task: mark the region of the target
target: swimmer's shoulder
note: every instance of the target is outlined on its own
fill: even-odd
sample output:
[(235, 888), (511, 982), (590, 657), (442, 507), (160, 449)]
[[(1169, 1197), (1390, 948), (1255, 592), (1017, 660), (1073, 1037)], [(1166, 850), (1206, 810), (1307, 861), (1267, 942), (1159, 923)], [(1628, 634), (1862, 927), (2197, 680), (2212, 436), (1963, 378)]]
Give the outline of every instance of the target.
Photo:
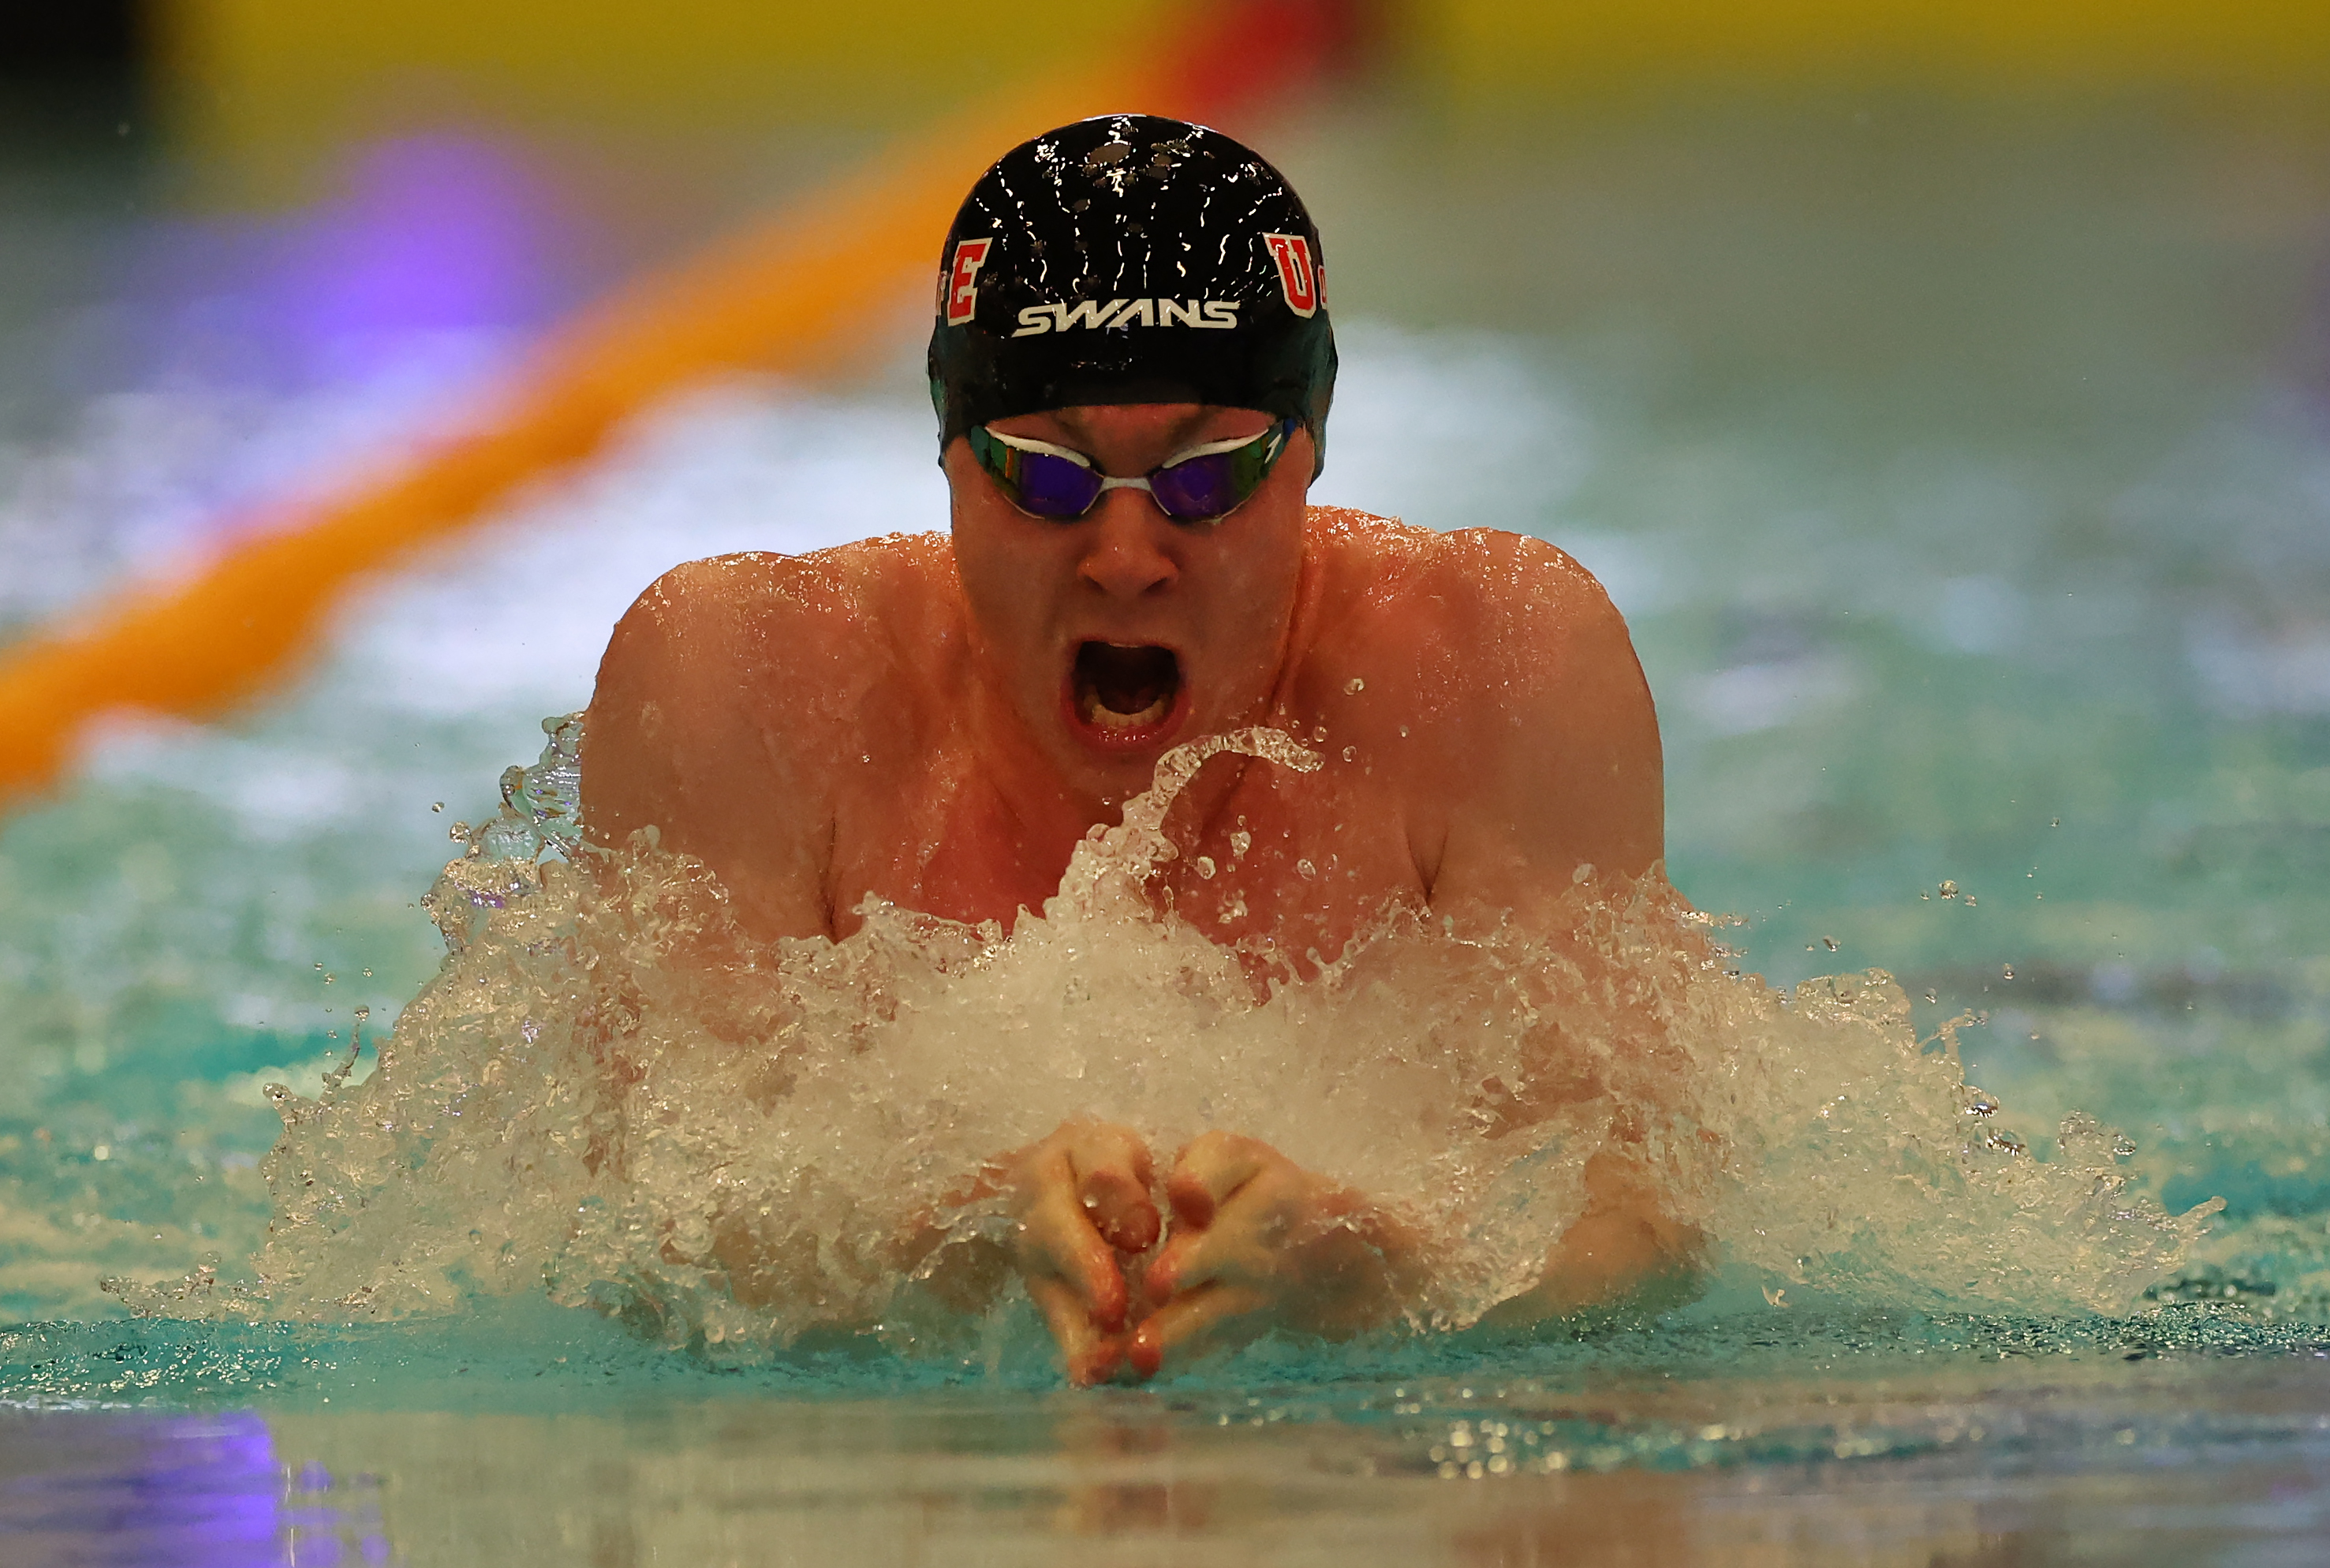
[(1452, 605), (1481, 618), (1485, 628), (1499, 631), (1533, 628), (1541, 635), (1563, 635), (1615, 628), (1623, 634), (1623, 621), (1600, 581), (1571, 555), (1549, 541), (1500, 530), (1478, 527), (1440, 534), (1435, 553), (1435, 590), (1447, 595)]
[(751, 552), (690, 562), (664, 573), (640, 595), (616, 627), (601, 662), (583, 736), (584, 814), (596, 838), (611, 844), (649, 824), (661, 828), (666, 844), (704, 858), (770, 930), (796, 933), (817, 926), (795, 906), (817, 879), (809, 862), (831, 815), (837, 756), (862, 754), (903, 722), (897, 695), (909, 638), (927, 638), (952, 564), (942, 537), (908, 536), (795, 555)]
[(660, 646), (676, 669), (695, 668), (732, 685), (740, 673), (784, 674), (793, 665), (817, 666), (837, 657), (860, 663), (893, 652), (901, 636), (929, 626), (935, 610), (952, 602), (952, 556), (942, 535), (924, 534), (878, 537), (800, 554), (749, 551), (687, 562), (664, 573), (639, 596), (617, 628), (610, 657), (628, 642)]
[(1321, 566), (1321, 607), (1329, 616), (1378, 631), (1375, 622), (1388, 619), (1410, 636), (1459, 646), (1503, 642), (1518, 635), (1532, 642), (1547, 638), (1624, 636), (1624, 623), (1599, 581), (1568, 553), (1541, 539), (1486, 527), (1445, 533), (1353, 511), (1313, 506), (1310, 523)]

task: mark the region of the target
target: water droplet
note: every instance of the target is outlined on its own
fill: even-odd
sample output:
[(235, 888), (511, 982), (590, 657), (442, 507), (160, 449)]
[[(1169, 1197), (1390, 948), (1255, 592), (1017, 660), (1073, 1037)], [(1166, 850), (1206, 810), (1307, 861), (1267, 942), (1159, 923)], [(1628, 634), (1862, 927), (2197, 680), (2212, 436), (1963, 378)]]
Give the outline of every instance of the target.
[(2003, 979), (2012, 980), (2015, 978), (2013, 965), (2009, 963), (2002, 966)]
[(1925, 1001), (1929, 1004), (1935, 1004), (1938, 1002), (1937, 989), (1929, 987), (1923, 994)]
[(1968, 908), (1975, 907), (1977, 901), (1975, 897), (1969, 893), (1964, 897), (1964, 905)]
[(1199, 855), (1196, 859), (1194, 864), (1201, 878), (1210, 880), (1217, 874), (1217, 864), (1210, 856)]
[(440, 813), (444, 808), (445, 804), (442, 800), (432, 803), (431, 809), (432, 813)]
[(336, 978), (335, 974), (327, 972), (324, 977), (324, 983), (327, 985), (334, 983)]
[(1362, 678), (1354, 675), (1347, 684), (1345, 689), (1348, 694), (1357, 695), (1365, 690), (1365, 684)]
[(364, 978), (373, 978), (373, 971), (368, 968), (361, 969), (361, 973)]
[(1398, 733), (1401, 738), (1408, 738), (1410, 734), (1410, 731), (1408, 726), (1404, 724), (1399, 727)]
[(1834, 938), (1823, 935), (1820, 940), (1823, 945), (1830, 953), (1839, 950), (1839, 944)]
[(2051, 820), (2051, 828), (2060, 828), (2061, 820), (2059, 817)]
[(1343, 760), (1348, 763), (1356, 760), (1357, 755), (1357, 750), (1355, 745), (1348, 745), (1342, 749), (1340, 755)]
[(1312, 862), (1306, 857), (1296, 861), (1296, 871), (1302, 879), (1311, 879), (1316, 876), (1316, 868)]
[(323, 972), (325, 966), (321, 961), (316, 961), (313, 966), (314, 969), (318, 972)]
[(1946, 900), (1954, 899), (1958, 895), (1959, 889), (1955, 881), (1946, 879), (1939, 883), (1938, 891), (1941, 897)]
[(1234, 858), (1242, 858), (1249, 850), (1253, 837), (1250, 833), (1242, 829), (1230, 834), (1229, 838)]

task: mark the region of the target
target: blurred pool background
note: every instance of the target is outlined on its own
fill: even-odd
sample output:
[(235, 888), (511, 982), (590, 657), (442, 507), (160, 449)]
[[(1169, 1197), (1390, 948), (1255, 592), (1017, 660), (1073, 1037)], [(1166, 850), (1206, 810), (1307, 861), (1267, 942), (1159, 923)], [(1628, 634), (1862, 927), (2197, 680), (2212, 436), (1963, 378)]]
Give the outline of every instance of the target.
[[(62, 1429), (51, 1415), (0, 1425), (0, 1534), (58, 1554), (96, 1539), (105, 1497), (173, 1464), (188, 1497), (112, 1535), (126, 1563), (210, 1541), (208, 1561), (488, 1561), (497, 1548), (595, 1562), (807, 1556), (913, 1496), (922, 1512), (865, 1550), (903, 1560), (965, 1528), (999, 1562), (1073, 1547), (1501, 1562), (1592, 1561), (2055, 1561), (2125, 1536), (2121, 1559), (2301, 1561), (2324, 1531), (2329, 1412), (2313, 1349), (2330, 1283), (2330, 16), (2302, 5), (1767, 4), (1382, 0), (1354, 14), (1340, 71), (1237, 128), (1291, 174), (1324, 231), (1345, 366), (1319, 501), (1553, 539), (1600, 573), (1633, 625), (1667, 737), (1671, 874), (1772, 981), (1881, 966), (1909, 988), (1924, 1032), (1966, 1010), (1968, 1069), (2034, 1145), (2074, 1106), (2128, 1131), (2143, 1183), (2173, 1210), (2221, 1193), (2228, 1223), (2137, 1327), (1797, 1327), (1774, 1359), (1734, 1324), (1627, 1351), (1400, 1370), (1336, 1397), (1265, 1366), (1161, 1404), (931, 1390), (871, 1403), (725, 1398), (596, 1324), (526, 1321), (445, 1343), (124, 1326), (95, 1281), (245, 1258), (265, 1225), (266, 1082), (312, 1089), (362, 1006), (384, 1028), (442, 950), (417, 905), (457, 821), (490, 813), (499, 769), (539, 750), (539, 718), (582, 706), (610, 623), (664, 566), (723, 549), (797, 549), (943, 522), (912, 298), (825, 382), (726, 378), (646, 410), (598, 458), (530, 483), (465, 536), (348, 599), (319, 657), (224, 723), (109, 718), (64, 785), (0, 820), (0, 1402), (159, 1407)], [(260, 503), (327, 493), (460, 425), (484, 381), (585, 301), (837, 176), (971, 92), (1110, 37), (1132, 49), (1178, 25), (1164, 5), (1022, 5), (1009, 24), (914, 0), (851, 8), (500, 5), (302, 13), (251, 0), (58, 6), (14, 22), (0, 90), (0, 643), (215, 556)], [(1464, 1468), (1476, 1418), (1517, 1456), (1575, 1419), (1563, 1470), (1484, 1501), (1398, 1490)], [(2051, 1384), (1994, 1370), (2001, 1342), (2046, 1358)]]

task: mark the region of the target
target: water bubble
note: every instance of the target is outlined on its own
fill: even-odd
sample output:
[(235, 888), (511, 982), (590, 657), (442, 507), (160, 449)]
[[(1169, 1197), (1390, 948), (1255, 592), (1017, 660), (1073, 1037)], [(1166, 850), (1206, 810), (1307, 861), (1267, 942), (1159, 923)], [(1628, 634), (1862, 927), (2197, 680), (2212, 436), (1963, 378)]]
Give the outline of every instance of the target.
[(1356, 695), (1363, 692), (1365, 688), (1365, 684), (1362, 678), (1354, 675), (1346, 685), (1345, 688), (1347, 694)]
[(1958, 884), (1953, 880), (1946, 879), (1939, 883), (1938, 890), (1939, 895), (1946, 900), (1955, 899), (1959, 893)]
[(1342, 750), (1340, 753), (1342, 760), (1348, 763), (1356, 760), (1357, 755), (1357, 750), (1355, 745), (1347, 745)]
[(1405, 739), (1410, 737), (1410, 731), (1408, 725), (1403, 724), (1398, 729), (1399, 737)]
[(1242, 858), (1249, 850), (1252, 841), (1252, 836), (1250, 832), (1241, 829), (1232, 833), (1229, 836), (1229, 842), (1232, 849), (1233, 858)]
[(1929, 987), (1923, 993), (1924, 1000), (1929, 1004), (1936, 1004), (1938, 1000), (1937, 989)]
[(1209, 855), (1198, 855), (1195, 860), (1194, 864), (1201, 878), (1210, 880), (1217, 874), (1217, 864)]
[(2012, 981), (2014, 978), (2014, 969), (2011, 963), (2002, 965), (2002, 978)]
[(361, 969), (362, 977), (368, 978), (373, 978), (374, 971), (368, 968)]
[(2062, 820), (2059, 817), (2051, 820), (2050, 828), (2060, 828)]
[(360, 1020), (367, 1020), (371, 1015), (371, 1009), (368, 1005), (362, 1005), (354, 1009), (354, 1015)]
[(1826, 950), (1833, 953), (1839, 950), (1839, 943), (1833, 937), (1823, 935), (1820, 940)]
[(432, 803), (430, 808), (432, 813), (441, 813), (446, 803), (440, 800)]
[(1964, 905), (1967, 908), (1975, 907), (1977, 901), (1975, 895), (1969, 893), (1964, 896)]
[(1315, 864), (1308, 857), (1297, 860), (1295, 869), (1300, 876), (1306, 880), (1314, 878), (1317, 874)]

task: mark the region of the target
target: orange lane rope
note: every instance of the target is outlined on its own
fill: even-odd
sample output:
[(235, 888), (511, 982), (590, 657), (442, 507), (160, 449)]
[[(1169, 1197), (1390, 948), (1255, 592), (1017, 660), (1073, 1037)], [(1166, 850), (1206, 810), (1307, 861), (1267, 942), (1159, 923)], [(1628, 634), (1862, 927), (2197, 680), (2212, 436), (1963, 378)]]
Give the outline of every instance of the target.
[(244, 542), (186, 582), (134, 594), (0, 649), (0, 807), (52, 784), (69, 765), (84, 724), (109, 711), (132, 708), (197, 719), (215, 717), (264, 690), (317, 646), (329, 609), (355, 581), (469, 524), (496, 498), (526, 479), (588, 455), (622, 420), (679, 385), (731, 368), (814, 373), (834, 368), (927, 277), (955, 205), (993, 155), (1041, 129), (1088, 115), (1134, 108), (1198, 119), (1230, 118), (1315, 74), (1341, 41), (1343, 6), (1331, 0), (1222, 0), (1170, 32), (1174, 47), (1127, 49), (1139, 66), (1096, 68), (1023, 87), (930, 126), (912, 144), (801, 204), (585, 313), (550, 337), (481, 427), (430, 449), (396, 473), (296, 515), (260, 520)]

